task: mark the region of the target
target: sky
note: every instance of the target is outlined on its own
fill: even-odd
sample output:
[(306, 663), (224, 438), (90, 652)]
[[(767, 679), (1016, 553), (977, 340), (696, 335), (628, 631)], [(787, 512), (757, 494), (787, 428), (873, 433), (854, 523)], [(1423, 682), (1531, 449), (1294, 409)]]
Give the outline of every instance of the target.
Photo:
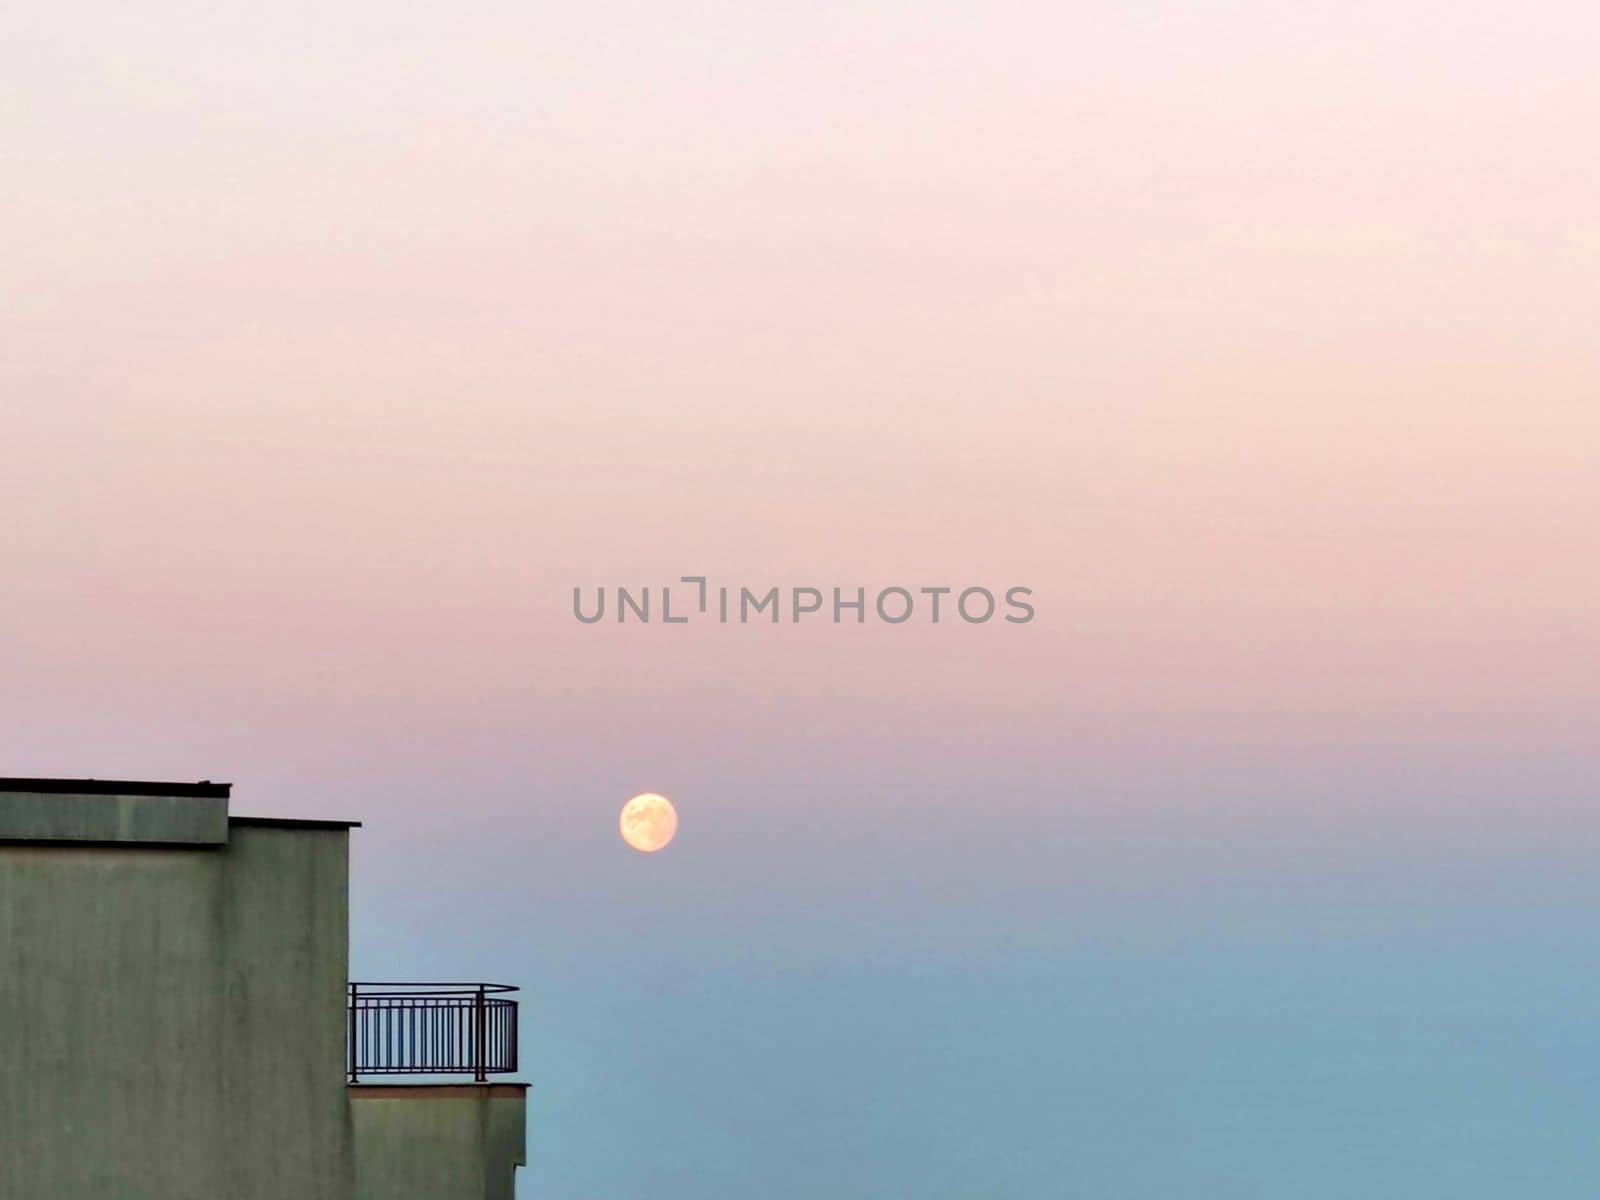
[[(1589, 1199), (1600, 1176), (1599, 885), (1600, 539), (1600, 177), (1593, 165), (1600, 13), (1577, 3), (1174, 3), (188, 4), (27, 3), (3, 17), (0, 188), (0, 668), (5, 774), (233, 780), (235, 812), (353, 818), (353, 971), (358, 978), (489, 978), (525, 988), (523, 1062), (533, 1086), (523, 1200), (1077, 1200)], [(578, 623), (572, 589), (663, 587), (689, 574), (737, 588), (1031, 587), (1029, 623)], [(647, 858), (617, 841), (617, 808), (647, 789), (678, 804), (677, 842)]]

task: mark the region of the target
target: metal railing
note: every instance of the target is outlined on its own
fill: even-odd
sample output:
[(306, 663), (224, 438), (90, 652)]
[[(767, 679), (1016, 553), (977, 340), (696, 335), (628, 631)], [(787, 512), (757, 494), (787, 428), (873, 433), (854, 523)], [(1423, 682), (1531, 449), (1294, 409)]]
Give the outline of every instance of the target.
[(361, 1074), (396, 1075), (471, 1074), (477, 1082), (485, 1082), (489, 1075), (516, 1072), (518, 1065), (518, 1002), (506, 995), (519, 990), (513, 986), (493, 984), (351, 982), (348, 993), (348, 1073), (350, 1082), (358, 1082)]

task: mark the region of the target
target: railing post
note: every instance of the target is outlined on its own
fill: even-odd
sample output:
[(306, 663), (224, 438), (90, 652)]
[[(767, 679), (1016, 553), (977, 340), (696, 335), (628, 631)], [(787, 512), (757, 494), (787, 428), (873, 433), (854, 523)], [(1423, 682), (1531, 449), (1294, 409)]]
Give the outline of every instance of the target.
[(507, 1027), (507, 1049), (508, 1059), (503, 1065), (508, 1074), (518, 1070), (520, 1049), (519, 1018), (519, 1003), (513, 1000), (508, 1003), (505, 1010), (508, 1022)]
[(474, 1015), (476, 1036), (474, 1061), (476, 1082), (483, 1083), (487, 1081), (487, 1055), (486, 1038), (487, 1034), (486, 1007), (486, 987), (480, 983), (477, 988), (475, 999), (475, 1010)]
[(357, 1034), (357, 1010), (358, 984), (351, 981), (348, 988), (347, 1037), (347, 1051), (349, 1082), (354, 1083), (358, 1082)]

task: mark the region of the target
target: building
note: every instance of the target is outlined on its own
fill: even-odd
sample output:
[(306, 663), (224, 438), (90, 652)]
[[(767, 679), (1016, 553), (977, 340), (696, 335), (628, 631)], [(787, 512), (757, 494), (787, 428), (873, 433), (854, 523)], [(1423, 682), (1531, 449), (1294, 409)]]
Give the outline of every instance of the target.
[(511, 1200), (515, 1167), (524, 1162), (525, 1084), (490, 1082), (518, 1067), (515, 989), (484, 985), (353, 984), (348, 977), (348, 851), (353, 822), (262, 819), (229, 814), (229, 785), (0, 778), (0, 1200)]

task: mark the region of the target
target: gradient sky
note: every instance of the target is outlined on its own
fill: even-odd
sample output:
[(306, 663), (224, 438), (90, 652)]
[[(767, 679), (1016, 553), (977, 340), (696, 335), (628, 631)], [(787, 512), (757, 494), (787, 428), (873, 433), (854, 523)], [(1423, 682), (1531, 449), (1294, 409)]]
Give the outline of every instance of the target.
[[(353, 969), (359, 977), (490, 978), (527, 988), (524, 1060), (536, 1091), (521, 1196), (564, 1200), (1369, 1200), (1590, 1200), (1600, 1188), (1600, 812), (1600, 340), (1599, 13), (1587, 4), (1267, 3), (188, 4), (135, 5), (26, 3), (3, 19), (0, 185), (0, 679), (4, 773), (233, 779), (238, 812), (356, 817)], [(570, 589), (668, 583), (688, 573), (739, 586), (1032, 586), (1039, 617), (1029, 626), (580, 626)], [(615, 810), (642, 789), (678, 802), (678, 843), (646, 860), (616, 841)]]

